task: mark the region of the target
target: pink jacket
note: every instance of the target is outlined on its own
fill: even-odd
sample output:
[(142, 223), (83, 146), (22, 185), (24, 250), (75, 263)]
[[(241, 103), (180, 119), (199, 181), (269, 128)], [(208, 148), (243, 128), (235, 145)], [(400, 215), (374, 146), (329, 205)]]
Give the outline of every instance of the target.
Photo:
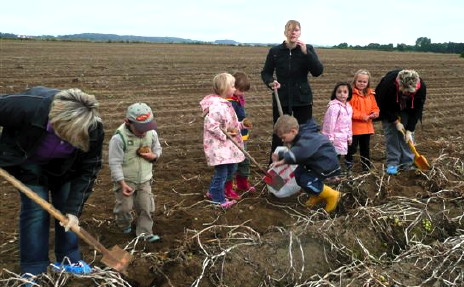
[(209, 166), (214, 166), (224, 164), (238, 163), (243, 161), (245, 157), (242, 151), (230, 140), (226, 136), (221, 130), (220, 127), (226, 130), (235, 129), (238, 131), (237, 136), (234, 137), (235, 141), (243, 148), (243, 141), (241, 137), (240, 130), (244, 127), (238, 120), (236, 114), (231, 104), (225, 99), (217, 95), (212, 94), (206, 96), (200, 101), (200, 105), (203, 112), (204, 121), (203, 144), (207, 162)]
[(336, 99), (329, 101), (327, 110), (324, 117), (322, 132), (325, 136), (326, 135), (333, 144), (336, 150), (338, 155), (346, 155), (348, 150), (348, 141), (352, 141), (352, 115), (353, 111), (351, 106), (349, 102), (345, 104)]

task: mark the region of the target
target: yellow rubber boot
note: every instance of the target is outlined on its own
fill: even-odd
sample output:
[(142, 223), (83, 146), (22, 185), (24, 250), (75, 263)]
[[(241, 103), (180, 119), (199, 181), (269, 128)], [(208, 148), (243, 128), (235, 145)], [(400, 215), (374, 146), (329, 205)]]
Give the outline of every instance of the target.
[(309, 199), (305, 202), (305, 206), (309, 207), (310, 208), (311, 208), (321, 201), (322, 200), (324, 200), (318, 195), (310, 195)]
[(330, 212), (334, 210), (337, 206), (339, 200), (341, 196), (340, 192), (337, 191), (333, 189), (326, 185), (324, 185), (323, 189), (319, 196), (320, 197), (325, 200), (326, 200), (326, 205), (324, 209), (328, 212)]

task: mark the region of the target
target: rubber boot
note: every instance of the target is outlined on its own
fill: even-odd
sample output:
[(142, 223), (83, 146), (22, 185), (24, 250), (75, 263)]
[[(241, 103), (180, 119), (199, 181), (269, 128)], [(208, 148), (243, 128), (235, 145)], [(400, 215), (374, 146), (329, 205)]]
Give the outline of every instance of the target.
[(324, 185), (323, 189), (319, 196), (320, 197), (326, 201), (326, 205), (324, 209), (328, 212), (330, 212), (334, 210), (337, 206), (339, 200), (341, 196), (340, 192), (337, 191), (333, 189), (326, 185)]
[(237, 190), (243, 192), (253, 192), (256, 190), (255, 187), (250, 185), (248, 181), (248, 178), (243, 176), (237, 175), (236, 176), (236, 180)]
[(231, 179), (230, 181), (226, 181), (225, 186), (225, 191), (224, 189), (225, 197), (232, 200), (239, 200), (241, 199), (240, 195), (236, 193), (233, 189), (233, 182)]
[(309, 199), (305, 202), (305, 206), (309, 207), (310, 208), (314, 207), (314, 206), (322, 200), (324, 199), (322, 198), (318, 195), (310, 195)]

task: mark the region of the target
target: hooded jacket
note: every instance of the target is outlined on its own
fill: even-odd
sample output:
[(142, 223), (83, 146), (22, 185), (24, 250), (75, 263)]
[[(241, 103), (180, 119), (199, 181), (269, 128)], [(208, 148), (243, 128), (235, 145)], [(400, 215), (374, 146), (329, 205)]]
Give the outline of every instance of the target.
[[(42, 87), (34, 87), (19, 94), (5, 95), (0, 95), (0, 125), (3, 129), (0, 138), (0, 167), (4, 168), (20, 180), (27, 183), (27, 179), (18, 174), (16, 167), (26, 162), (40, 144), (42, 138), (46, 135), (46, 131), (51, 102), (59, 90)], [(82, 212), (84, 204), (93, 190), (93, 184), (102, 165), (102, 147), (104, 136), (103, 125), (99, 121), (97, 126), (89, 131), (90, 147), (88, 152), (77, 149), (68, 158), (53, 159), (43, 166), (45, 173), (53, 178), (55, 184), (63, 184), (68, 182), (71, 184), (69, 197), (62, 212), (79, 216)]]
[[(323, 73), (323, 66), (319, 59), (312, 45), (307, 44), (307, 54), (304, 54), (299, 46), (291, 50), (286, 45), (284, 41), (282, 44), (272, 47), (269, 51), (263, 68), (261, 72), (261, 76), (264, 83), (272, 90), (271, 85), (274, 80), (274, 71), (277, 80), (281, 85), (278, 92), (281, 105), (287, 107), (312, 105), (313, 101), (313, 96), (308, 77), (309, 72), (312, 76), (317, 77)], [(276, 106), (275, 98), (273, 96), (273, 105)]]
[(398, 89), (396, 82), (396, 78), (401, 70), (394, 70), (387, 73), (380, 81), (375, 90), (375, 97), (380, 110), (380, 114), (379, 119), (391, 122), (396, 121), (401, 113), (407, 113), (408, 117), (408, 120), (405, 126), (405, 129), (413, 132), (418, 121), (422, 119), (422, 114), (424, 105), (426, 98), (426, 86), (421, 77), (420, 80), (420, 88), (413, 94), (406, 97), (405, 107), (401, 110), (400, 98), (404, 96)]
[(279, 152), (279, 158), (284, 160), (286, 164), (297, 164), (314, 173), (323, 179), (336, 175), (340, 169), (339, 161), (335, 150), (328, 138), (319, 132), (320, 130), (318, 126), (312, 118), (307, 123), (300, 125), (299, 132), (295, 137), (292, 146), (288, 152)]
[(336, 151), (340, 155), (346, 155), (348, 150), (348, 141), (352, 141), (352, 117), (353, 111), (351, 106), (349, 102), (343, 103), (336, 99), (329, 101), (327, 112), (326, 112), (324, 118), (322, 133), (327, 136), (334, 146)]
[(233, 129), (237, 131), (237, 134), (234, 138), (237, 144), (243, 147), (243, 141), (240, 132), (243, 126), (238, 120), (235, 112), (230, 102), (217, 95), (212, 94), (204, 97), (200, 102), (200, 106), (203, 112), (204, 120), (203, 143), (204, 150), (208, 166), (214, 166), (224, 164), (238, 163), (243, 161), (245, 157), (242, 151), (230, 140), (225, 135), (221, 128), (229, 131)]
[(367, 121), (364, 120), (366, 116), (370, 115), (371, 113), (375, 113), (378, 115), (380, 111), (375, 98), (375, 93), (372, 89), (368, 89), (367, 95), (362, 94), (358, 89), (354, 88), (353, 89), (352, 99), (350, 101), (353, 110), (352, 121), (352, 130), (354, 135), (374, 134), (374, 127), (373, 122), (371, 119)]

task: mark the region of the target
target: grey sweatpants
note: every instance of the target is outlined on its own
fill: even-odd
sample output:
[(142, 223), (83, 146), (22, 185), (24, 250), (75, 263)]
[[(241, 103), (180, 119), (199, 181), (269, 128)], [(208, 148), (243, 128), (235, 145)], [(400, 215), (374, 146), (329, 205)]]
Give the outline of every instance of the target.
[[(396, 125), (387, 121), (382, 121), (385, 139), (386, 153), (386, 166), (396, 166), (400, 168), (407, 169), (413, 166), (414, 160), (414, 154), (410, 149), (404, 138), (404, 135), (396, 129)], [(402, 124), (406, 125), (405, 123)]]
[(153, 234), (153, 223), (152, 214), (155, 210), (155, 206), (154, 197), (151, 188), (151, 180), (140, 184), (136, 184), (129, 182), (126, 183), (136, 191), (131, 196), (127, 196), (122, 193), (119, 183), (114, 185), (114, 191), (116, 202), (113, 211), (117, 226), (123, 229), (129, 227), (133, 221), (132, 210), (135, 210), (137, 219), (136, 226), (136, 234), (137, 236), (143, 233), (149, 235)]

